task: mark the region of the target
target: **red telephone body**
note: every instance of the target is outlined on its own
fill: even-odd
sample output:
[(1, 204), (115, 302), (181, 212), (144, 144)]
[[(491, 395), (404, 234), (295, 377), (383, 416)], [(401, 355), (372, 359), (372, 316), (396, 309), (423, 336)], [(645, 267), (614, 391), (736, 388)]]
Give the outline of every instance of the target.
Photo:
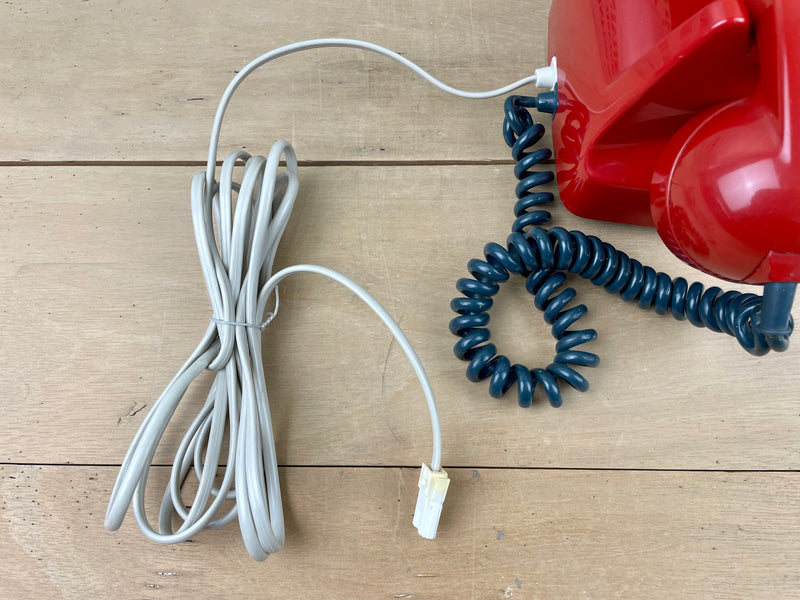
[(557, 57), (559, 107), (552, 127), (558, 185), (562, 200), (571, 212), (588, 218), (655, 226), (665, 243), (676, 255), (697, 268), (727, 280), (754, 284), (800, 281), (800, 0), (553, 0), (549, 22), (549, 55)]

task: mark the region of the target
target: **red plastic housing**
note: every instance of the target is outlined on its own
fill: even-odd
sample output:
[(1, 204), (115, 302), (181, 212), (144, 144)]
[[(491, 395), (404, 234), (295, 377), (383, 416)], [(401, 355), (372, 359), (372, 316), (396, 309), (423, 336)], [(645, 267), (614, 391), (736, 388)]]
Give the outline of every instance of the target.
[(663, 240), (675, 254), (693, 266), (727, 280), (758, 284), (773, 281), (800, 281), (800, 0), (553, 0), (549, 24), (549, 53), (558, 58), (560, 106), (554, 120), (553, 135), (559, 192), (569, 211), (588, 218), (636, 224), (655, 224)]

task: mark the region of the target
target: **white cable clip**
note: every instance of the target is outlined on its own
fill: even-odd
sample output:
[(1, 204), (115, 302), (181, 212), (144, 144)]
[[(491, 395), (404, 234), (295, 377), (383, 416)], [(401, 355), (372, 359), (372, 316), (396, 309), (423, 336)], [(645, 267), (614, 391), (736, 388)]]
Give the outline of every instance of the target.
[(547, 88), (551, 91), (555, 90), (558, 80), (557, 58), (554, 56), (551, 61), (550, 65), (542, 68), (536, 69), (535, 74), (535, 86), (541, 88)]
[(433, 471), (423, 462), (419, 483), (419, 491), (413, 520), (413, 524), (423, 538), (430, 539), (435, 538), (442, 510), (443, 504), (449, 485), (449, 479), (445, 470)]
[(210, 321), (222, 325), (229, 325), (237, 327), (258, 328), (263, 332), (277, 314), (279, 307), (279, 289), (277, 285), (274, 290), (275, 296), (275, 306), (273, 312), (267, 312), (264, 314), (265, 320), (260, 323), (250, 323), (226, 320), (224, 320), (215, 316), (210, 317)]

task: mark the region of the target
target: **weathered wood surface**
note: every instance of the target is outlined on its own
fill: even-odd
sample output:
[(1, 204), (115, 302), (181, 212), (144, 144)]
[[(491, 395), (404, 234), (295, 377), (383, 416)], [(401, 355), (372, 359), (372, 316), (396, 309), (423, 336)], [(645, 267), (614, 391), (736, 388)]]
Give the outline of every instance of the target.
[[(351, 2), (340, 0), (290, 4), (280, 0), (212, 2), (145, 0), (136, 3), (58, 0), (0, 2), (0, 36), (3, 40), (3, 67), (0, 74), (0, 161), (160, 161), (205, 160), (212, 120), (222, 92), (236, 72), (254, 58), (281, 45), (320, 37), (350, 37), (370, 41), (396, 50), (451, 85), (472, 90), (489, 90), (531, 74), (546, 63), (546, 31), (549, 2), (493, 2), (489, 0), (435, 3), (418, 0)], [(222, 151), (263, 149), (280, 137), (294, 142), (303, 160), (334, 160), (507, 159), (509, 155), (500, 135), (502, 100), (470, 101), (448, 96), (386, 58), (351, 49), (325, 49), (282, 58), (255, 73), (237, 92), (223, 126)]]
[[(116, 469), (104, 467), (18, 467), (0, 466), (0, 547), (5, 565), (0, 580), (9, 598), (268, 598), (366, 598), (447, 599), (632, 598), (665, 599), (796, 598), (798, 586), (800, 492), (795, 474), (669, 473), (655, 472), (455, 469), (439, 533), (433, 542), (420, 538), (410, 523), (416, 495), (417, 470), (388, 468), (294, 468), (281, 471), (288, 510), (286, 548), (260, 564), (249, 559), (235, 524), (197, 536), (192, 543), (165, 547), (146, 541), (131, 518), (115, 534), (102, 530), (102, 516)], [(164, 485), (166, 468), (154, 469), (155, 484)]]

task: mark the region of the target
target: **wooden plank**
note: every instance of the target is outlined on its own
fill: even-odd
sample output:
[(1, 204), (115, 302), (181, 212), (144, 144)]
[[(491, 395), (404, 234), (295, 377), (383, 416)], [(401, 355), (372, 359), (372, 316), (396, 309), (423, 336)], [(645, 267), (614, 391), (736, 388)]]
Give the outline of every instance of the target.
[[(587, 394), (566, 393), (564, 406), (556, 411), (539, 400), (531, 410), (519, 409), (511, 395), (501, 401), (489, 398), (486, 384), (470, 384), (464, 377), (464, 364), (452, 357), (454, 338), (447, 330), (455, 281), (488, 240), (503, 241), (510, 226), (513, 182), (509, 166), (306, 168), (301, 173), (301, 196), (278, 256), (281, 266), (301, 262), (323, 263), (356, 279), (385, 304), (402, 325), (428, 369), (439, 401), (444, 433), (445, 465), (727, 469), (797, 469), (800, 465), (796, 382), (800, 374), (797, 345), (784, 354), (753, 359), (730, 338), (640, 311), (583, 282), (576, 282), (601, 337), (590, 348), (603, 356), (600, 368), (585, 371), (593, 386)], [(210, 313), (194, 246), (187, 200), (191, 168), (32, 168), (0, 169), (4, 233), (0, 238), (0, 305), (6, 343), (0, 346), (3, 436), (0, 440), (0, 462), (118, 463), (146, 412), (201, 336)], [(377, 319), (349, 293), (322, 278), (299, 276), (283, 284), (280, 314), (264, 335), (266, 371), (281, 464), (414, 465), (430, 457), (430, 432), (421, 392), (405, 359)], [(505, 286), (492, 313), (496, 343), (514, 360), (546, 366), (554, 345), (518, 278)], [(668, 254), (653, 230), (582, 221), (557, 207), (554, 222), (598, 234), (661, 270), (690, 277), (698, 274)], [(181, 431), (191, 420), (210, 380), (205, 376), (191, 392), (155, 460), (169, 463)]]
[[(289, 43), (320, 37), (353, 37), (385, 45), (407, 56), (453, 86), (476, 90), (495, 88), (528, 75), (547, 63), (545, 42), (549, 1), (496, 3), (489, 0), (437, 3), (413, 0), (352, 3), (346, 0), (287, 4), (279, 0), (224, 0), (211, 2), (144, 0), (132, 4), (62, 0), (0, 3), (4, 48), (0, 78), (0, 161), (152, 161), (205, 160), (216, 102), (236, 71), (260, 54)], [(274, 139), (286, 138), (294, 143), (302, 160), (504, 159), (510, 156), (501, 139), (502, 100), (470, 101), (449, 97), (387, 59), (355, 50), (331, 49), (284, 58), (251, 77), (236, 93), (223, 129), (222, 152), (244, 147), (264, 153)]]
[[(0, 467), (0, 551), (5, 560), (0, 582), (18, 600), (46, 597), (192, 598), (203, 597), (246, 598), (477, 598), (622, 598), (787, 599), (800, 597), (797, 565), (800, 560), (800, 488), (798, 474), (764, 474), (494, 470), (455, 469), (438, 537), (433, 542), (420, 538), (410, 524), (416, 493), (417, 469), (290, 468), (282, 470), (288, 512), (286, 548), (260, 564), (249, 559), (235, 524), (198, 535), (191, 543), (164, 547), (146, 541), (130, 518), (117, 533), (106, 532), (101, 525), (115, 469), (87, 467)], [(165, 484), (166, 468), (157, 468), (152, 477)]]

